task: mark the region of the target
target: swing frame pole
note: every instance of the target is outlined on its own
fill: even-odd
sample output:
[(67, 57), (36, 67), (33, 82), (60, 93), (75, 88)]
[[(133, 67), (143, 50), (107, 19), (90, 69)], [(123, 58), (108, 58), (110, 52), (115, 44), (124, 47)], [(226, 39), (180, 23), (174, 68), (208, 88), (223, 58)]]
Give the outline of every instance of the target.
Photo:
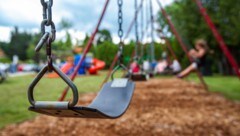
[[(105, 4), (100, 17), (97, 24), (95, 29), (91, 36), (91, 37), (88, 42), (85, 48), (82, 56), (80, 60), (75, 68), (73, 73), (70, 78), (73, 82), (74, 81), (77, 75), (79, 69), (84, 61), (86, 57), (87, 52), (88, 53), (92, 46), (92, 44), (98, 31), (103, 19), (105, 14), (110, 1), (111, 0), (106, 0)], [(68, 92), (69, 88), (70, 87), (66, 87), (62, 93), (61, 98), (60, 96), (59, 101), (63, 101), (65, 98)]]
[(167, 47), (171, 54), (174, 58), (175, 60), (179, 61), (179, 58), (178, 60), (177, 56), (173, 50), (172, 46), (170, 42), (167, 38), (168, 37), (163, 36), (160, 38), (163, 38), (165, 40), (166, 44)]
[(233, 70), (234, 70), (239, 79), (240, 79), (240, 70), (236, 60), (234, 58), (230, 52), (223, 38), (217, 29), (211, 18), (208, 14), (206, 8), (203, 7), (202, 3), (198, 0), (192, 0), (195, 2), (199, 9), (200, 14), (202, 15), (206, 23), (211, 31), (212, 31), (213, 35), (218, 43), (221, 49), (231, 65)]

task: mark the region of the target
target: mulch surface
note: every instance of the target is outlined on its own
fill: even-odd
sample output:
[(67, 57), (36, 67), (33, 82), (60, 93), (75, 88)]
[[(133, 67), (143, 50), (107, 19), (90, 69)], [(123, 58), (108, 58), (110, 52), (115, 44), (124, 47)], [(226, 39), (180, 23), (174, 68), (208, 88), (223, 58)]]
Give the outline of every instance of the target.
[[(171, 136), (176, 135), (197, 135), (201, 136), (210, 135), (214, 135), (218, 136), (225, 135), (240, 136), (240, 104), (235, 102), (230, 101), (218, 94), (211, 93), (204, 91), (202, 87), (196, 84), (176, 79), (153, 79), (147, 82), (141, 82), (137, 83), (135, 93), (133, 99), (129, 108), (125, 115), (118, 119), (113, 120), (93, 119), (65, 118), (60, 118), (45, 116), (41, 115), (32, 120), (21, 123), (8, 126), (0, 131), (0, 136), (60, 136), (80, 136), (78, 135), (87, 136), (121, 136), (132, 135), (136, 136), (167, 135)], [(88, 104), (97, 94), (92, 93), (83, 95), (80, 98), (80, 104)]]

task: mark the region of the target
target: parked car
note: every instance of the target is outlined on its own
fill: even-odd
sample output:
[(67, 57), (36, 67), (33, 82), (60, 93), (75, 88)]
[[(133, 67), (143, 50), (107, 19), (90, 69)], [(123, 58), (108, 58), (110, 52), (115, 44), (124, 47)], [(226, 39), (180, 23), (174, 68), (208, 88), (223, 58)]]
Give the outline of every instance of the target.
[(10, 66), (9, 64), (0, 63), (0, 70), (3, 71), (7, 72)]
[(18, 71), (27, 72), (35, 71), (37, 69), (37, 65), (33, 64), (20, 64), (18, 67)]

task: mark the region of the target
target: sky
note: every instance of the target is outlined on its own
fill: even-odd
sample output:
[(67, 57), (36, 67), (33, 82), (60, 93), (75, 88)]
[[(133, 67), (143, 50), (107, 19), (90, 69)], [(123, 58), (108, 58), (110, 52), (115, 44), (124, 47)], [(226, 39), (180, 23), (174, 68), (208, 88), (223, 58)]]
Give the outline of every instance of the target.
[[(58, 30), (59, 23), (63, 18), (68, 20), (73, 23), (73, 27), (69, 31), (71, 34), (73, 39), (78, 40), (84, 40), (86, 33), (91, 34), (95, 27), (103, 7), (105, 0), (61, 0), (57, 1), (54, 1), (53, 8), (53, 21), (55, 22), (57, 29), (57, 39), (64, 38), (65, 32)], [(39, 0), (0, 0), (0, 41), (8, 42), (11, 34), (12, 29), (17, 25), (21, 31), (25, 31), (33, 33), (40, 31), (40, 24), (42, 20), (42, 6)], [(113, 37), (114, 42), (118, 42), (117, 33), (118, 28), (117, 19), (117, 0), (110, 0), (110, 2), (106, 14), (100, 27), (100, 29), (109, 29)], [(123, 29), (126, 32), (129, 25), (134, 15), (134, 0), (124, 0), (123, 11), (123, 16), (124, 20)], [(159, 8), (155, 0), (153, 0), (153, 5), (154, 15), (156, 15)], [(172, 3), (173, 0), (160, 0), (164, 6)], [(133, 31), (130, 37), (131, 39), (133, 36)], [(140, 0), (137, 1), (140, 2)]]

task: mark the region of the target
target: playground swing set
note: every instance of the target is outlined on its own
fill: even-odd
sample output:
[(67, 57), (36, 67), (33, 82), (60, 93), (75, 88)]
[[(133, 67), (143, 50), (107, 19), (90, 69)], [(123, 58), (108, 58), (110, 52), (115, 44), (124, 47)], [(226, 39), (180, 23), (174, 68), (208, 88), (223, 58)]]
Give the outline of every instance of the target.
[[(142, 43), (140, 43), (139, 36), (138, 23), (138, 19), (137, 0), (135, 0), (135, 24), (134, 22), (135, 26), (135, 34), (136, 40), (135, 49), (133, 53), (134, 53), (134, 57), (133, 58), (134, 62), (131, 64), (130, 69), (130, 76), (133, 81), (147, 81), (149, 78), (149, 74), (144, 71), (143, 68), (143, 55), (144, 49)], [(141, 11), (141, 22), (143, 22), (143, 14), (142, 10)], [(142, 8), (143, 6), (143, 0), (141, 1), (141, 10)], [(141, 56), (139, 52), (139, 47), (141, 46)], [(143, 24), (141, 24), (141, 29), (143, 29)], [(142, 41), (143, 40), (143, 36), (142, 37)], [(143, 34), (143, 32), (142, 31), (142, 36)]]
[[(140, 42), (139, 38), (138, 25), (138, 12), (136, 6), (137, 8), (137, 1), (135, 1), (135, 24), (135, 30), (136, 42), (135, 49), (133, 53), (134, 54), (131, 59), (134, 61), (130, 64), (133, 65), (130, 69), (131, 69), (131, 79), (134, 81), (147, 81), (149, 78), (154, 76), (154, 69), (152, 69), (156, 66), (156, 62), (154, 52), (154, 38), (153, 33), (154, 29), (153, 25), (154, 21), (153, 14), (152, 2), (153, 1), (149, 0), (149, 4), (147, 0), (146, 3), (146, 21), (147, 19), (146, 26), (146, 30), (143, 29), (144, 26), (143, 25), (144, 20), (143, 15), (144, 14), (143, 9), (143, 3), (144, 1), (142, 0), (140, 6), (142, 7), (141, 10), (141, 44)], [(145, 46), (143, 43), (143, 41), (145, 34), (148, 36), (148, 30), (150, 24), (151, 28), (151, 29), (149, 34), (151, 38), (151, 41), (150, 45), (147, 46), (147, 59), (145, 62), (145, 67), (144, 64), (144, 54)], [(140, 52), (139, 54), (139, 46), (141, 45)], [(150, 11), (150, 17), (147, 11)], [(149, 22), (148, 19), (148, 15), (150, 18)], [(147, 62), (147, 67), (146, 65)]]
[[(43, 114), (54, 116), (63, 117), (69, 117), (92, 118), (115, 118), (119, 117), (124, 114), (127, 109), (129, 105), (135, 88), (135, 84), (127, 78), (115, 79), (113, 74), (120, 69), (127, 70), (127, 68), (122, 64), (123, 54), (122, 56), (123, 49), (122, 38), (123, 34), (122, 25), (123, 18), (122, 13), (123, 0), (118, 0), (118, 6), (119, 10), (118, 14), (119, 32), (118, 32), (120, 40), (119, 47), (118, 55), (119, 57), (118, 64), (111, 74), (112, 81), (104, 84), (101, 90), (91, 104), (85, 107), (83, 106), (76, 106), (78, 103), (78, 91), (76, 87), (72, 81), (57, 67), (52, 63), (51, 48), (51, 44), (55, 39), (55, 26), (52, 20), (52, 12), (53, 0), (49, 0), (48, 2), (41, 0), (43, 8), (43, 20), (41, 25), (42, 35), (43, 35), (39, 43), (36, 48), (36, 51), (39, 51), (43, 46), (46, 42), (46, 52), (48, 60), (48, 64), (41, 70), (30, 85), (28, 91), (28, 98), (31, 105), (32, 105), (29, 110)], [(73, 94), (73, 98), (72, 102), (59, 102), (37, 101), (34, 100), (34, 88), (48, 70), (49, 72), (53, 71), (57, 73), (67, 84), (71, 89)], [(45, 27), (51, 26), (51, 32), (45, 32)]]
[[(240, 78), (239, 68), (236, 61), (232, 55), (231, 54), (224, 41), (222, 37), (216, 28), (210, 17), (207, 13), (206, 9), (202, 6), (202, 3), (198, 0), (193, 0), (196, 4), (198, 7), (201, 14), (204, 18), (204, 19), (211, 30), (217, 42), (219, 43), (220, 47), (225, 55), (226, 57), (229, 61), (233, 69), (239, 78)], [(195, 60), (190, 56), (189, 56), (187, 47), (182, 38), (179, 34), (177, 30), (174, 25), (169, 16), (165, 10), (162, 6), (160, 0), (156, 0), (160, 8), (161, 12), (163, 16), (166, 20), (171, 30), (175, 36), (181, 47), (187, 56), (187, 57), (190, 62), (194, 62)], [(198, 78), (199, 76), (200, 81), (203, 85), (206, 90), (208, 90), (208, 87), (199, 71), (199, 69), (196, 70), (196, 71)]]
[[(112, 119), (117, 118), (123, 115), (129, 107), (135, 88), (135, 83), (132, 81), (146, 81), (149, 75), (154, 74), (149, 71), (149, 73), (144, 73), (144, 69), (140, 68), (140, 72), (134, 73), (127, 68), (123, 63), (123, 53), (124, 39), (126, 39), (134, 24), (135, 28), (136, 43), (133, 58), (132, 60), (139, 62), (138, 64), (141, 68), (143, 64), (141, 60), (143, 58), (144, 50), (144, 45), (140, 43), (138, 31), (138, 14), (139, 10), (143, 9), (143, 1), (145, 0), (142, 0), (140, 6), (137, 8), (137, 0), (135, 0), (135, 16), (126, 34), (126, 36), (123, 40), (123, 28), (122, 30), (123, 17), (122, 8), (123, 4), (123, 0), (117, 0), (118, 8), (118, 23), (119, 27), (118, 34), (120, 41), (118, 47), (118, 52), (114, 58), (107, 75), (102, 84), (102, 87), (95, 99), (87, 106), (77, 106), (79, 97), (77, 88), (73, 82), (77, 74), (78, 70), (81, 66), (86, 56), (92, 45), (92, 43), (103, 19), (110, 0), (106, 0), (102, 13), (96, 27), (85, 48), (82, 56), (70, 78), (61, 71), (58, 67), (53, 64), (52, 57), (52, 50), (51, 45), (54, 41), (56, 36), (56, 31), (54, 23), (52, 20), (52, 12), (53, 0), (40, 0), (43, 7), (43, 20), (41, 24), (41, 29), (42, 37), (37, 45), (35, 49), (36, 52), (40, 51), (43, 46), (46, 45), (46, 52), (48, 64), (39, 72), (30, 85), (28, 91), (28, 98), (30, 105), (29, 110), (35, 112), (52, 116), (61, 117), (95, 118), (105, 118)], [(68, 85), (64, 90), (58, 101), (35, 101), (34, 96), (34, 88), (47, 72), (51, 72), (53, 71), (58, 74), (61, 79)], [(220, 45), (235, 70), (239, 68), (225, 45), (221, 36), (217, 31), (206, 12), (199, 1), (195, 0), (195, 1), (199, 7), (202, 14), (205, 18), (208, 24), (212, 30), (216, 39), (220, 40)], [(157, 2), (163, 15), (167, 21), (173, 33), (176, 37), (181, 47), (187, 56), (190, 62), (194, 62), (188, 54), (187, 48), (168, 15), (162, 6), (159, 0)], [(150, 7), (151, 39), (152, 39), (149, 51), (148, 53), (151, 64), (155, 63), (153, 29), (153, 23), (154, 21), (153, 16), (152, 1), (150, 0)], [(176, 55), (172, 49), (171, 45), (162, 32), (160, 37), (167, 42), (167, 47), (175, 60), (178, 60)], [(114, 75), (120, 68), (130, 75), (126, 78), (115, 78)], [(73, 98), (71, 102), (65, 101), (64, 100), (70, 88), (73, 94)], [(201, 74), (197, 69), (197, 75), (207, 91), (207, 86)], [(143, 24), (141, 24), (142, 36), (141, 34), (142, 41), (144, 36)], [(46, 27), (50, 27), (52, 31), (46, 32)], [(141, 12), (141, 22), (143, 22), (143, 10)], [(141, 44), (141, 54), (139, 54), (139, 47)], [(240, 75), (238, 69), (236, 72), (239, 77)], [(145, 27), (148, 28), (148, 22)], [(107, 80), (111, 77), (111, 81)]]

